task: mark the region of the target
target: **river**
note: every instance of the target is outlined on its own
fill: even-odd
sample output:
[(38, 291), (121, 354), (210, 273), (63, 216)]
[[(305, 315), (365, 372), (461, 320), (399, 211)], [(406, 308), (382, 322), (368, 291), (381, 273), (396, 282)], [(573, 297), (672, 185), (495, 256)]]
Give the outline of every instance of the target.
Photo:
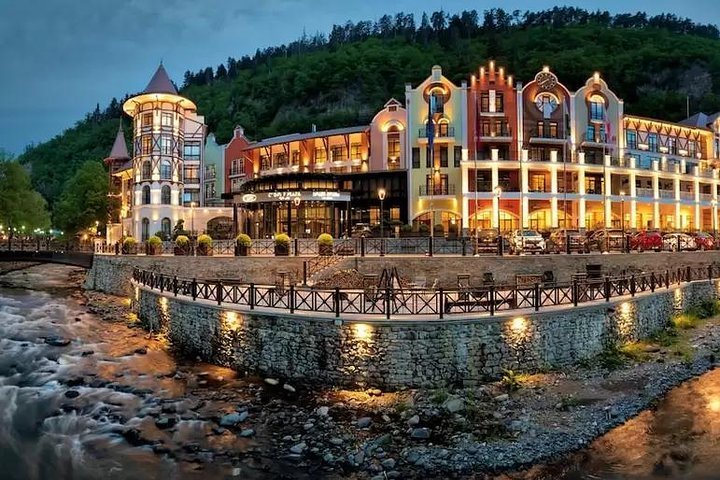
[[(138, 328), (129, 328), (125, 320), (110, 321), (90, 312), (75, 283), (68, 281), (69, 267), (44, 265), (0, 276), (0, 476), (3, 480), (86, 479), (120, 480), (124, 479), (319, 478), (306, 470), (289, 469), (263, 452), (271, 451), (269, 435), (258, 421), (251, 439), (217, 427), (218, 418), (253, 402), (271, 406), (278, 402), (264, 399), (260, 388), (235, 376), (231, 370), (175, 360), (163, 343)], [(556, 463), (501, 475), (499, 479), (643, 479), (666, 478), (701, 479), (720, 478), (720, 371), (712, 371), (671, 391), (653, 411), (647, 411), (595, 441), (587, 448)], [(287, 410), (287, 404), (277, 404), (277, 409)], [(250, 406), (251, 415), (261, 415)], [(172, 417), (172, 426), (162, 423)], [(68, 346), (54, 346), (67, 340)], [(474, 478), (488, 478), (480, 473)]]

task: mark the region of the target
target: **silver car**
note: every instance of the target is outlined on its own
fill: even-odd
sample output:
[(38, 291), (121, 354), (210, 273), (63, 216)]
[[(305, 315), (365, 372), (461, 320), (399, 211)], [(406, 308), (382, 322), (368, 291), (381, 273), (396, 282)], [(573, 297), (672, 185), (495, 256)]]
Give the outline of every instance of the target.
[(521, 253), (546, 253), (546, 242), (540, 233), (534, 230), (517, 230), (513, 231), (510, 237), (510, 253), (518, 255)]

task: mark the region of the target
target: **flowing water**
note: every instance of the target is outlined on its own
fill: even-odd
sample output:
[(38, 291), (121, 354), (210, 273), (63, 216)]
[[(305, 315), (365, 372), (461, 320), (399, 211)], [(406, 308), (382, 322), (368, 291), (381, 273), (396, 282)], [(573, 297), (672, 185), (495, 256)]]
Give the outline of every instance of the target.
[[(68, 284), (69, 267), (44, 265), (4, 275), (0, 288), (0, 478), (4, 480), (79, 479), (148, 479), (223, 478), (240, 473), (238, 459), (224, 454), (199, 462), (176, 461), (173, 455), (157, 455), (147, 440), (160, 441), (168, 451), (191, 444), (195, 453), (221, 448), (241, 453), (245, 446), (235, 435), (210, 435), (210, 423), (182, 407), (188, 388), (187, 380), (178, 378), (175, 361), (161, 348), (136, 353), (151, 341), (140, 331), (128, 328), (123, 322), (106, 322), (89, 313), (75, 287)], [(183, 412), (175, 429), (170, 432), (156, 428), (155, 421), (161, 411)], [(71, 340), (68, 346), (52, 346), (45, 341), (54, 337)], [(242, 468), (242, 478), (260, 478), (251, 470)], [(122, 434), (134, 428), (137, 436)], [(32, 288), (12, 288), (16, 284)]]

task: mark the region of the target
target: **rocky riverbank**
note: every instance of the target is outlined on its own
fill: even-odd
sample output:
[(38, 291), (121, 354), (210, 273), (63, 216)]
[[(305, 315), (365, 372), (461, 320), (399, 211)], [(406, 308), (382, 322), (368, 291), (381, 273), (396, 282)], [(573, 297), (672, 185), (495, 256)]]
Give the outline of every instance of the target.
[[(361, 478), (413, 478), (439, 473), (460, 477), (473, 472), (497, 472), (553, 459), (579, 448), (648, 407), (672, 387), (715, 366), (720, 343), (717, 318), (703, 321), (695, 328), (681, 331), (671, 342), (644, 343), (622, 352), (610, 352), (593, 362), (564, 371), (525, 375), (507, 374), (504, 380), (475, 388), (452, 390), (408, 390), (396, 392), (331, 390), (287, 383), (279, 378), (227, 380), (232, 374), (223, 369), (199, 371), (195, 368), (180, 368), (172, 374), (191, 385), (193, 399), (184, 401), (185, 413), (211, 423), (207, 435), (223, 438), (223, 443), (247, 440), (247, 450), (260, 458), (275, 458), (291, 469), (282, 469), (288, 477), (351, 475)], [(124, 317), (133, 326), (128, 300), (87, 291), (89, 309), (112, 322)], [(153, 437), (136, 439), (132, 433), (131, 441), (150, 444), (157, 453), (183, 456), (188, 447), (181, 445), (173, 452)], [(180, 413), (161, 410), (154, 416), (157, 427), (172, 432)], [(218, 453), (210, 447), (199, 445), (190, 460), (201, 462)]]

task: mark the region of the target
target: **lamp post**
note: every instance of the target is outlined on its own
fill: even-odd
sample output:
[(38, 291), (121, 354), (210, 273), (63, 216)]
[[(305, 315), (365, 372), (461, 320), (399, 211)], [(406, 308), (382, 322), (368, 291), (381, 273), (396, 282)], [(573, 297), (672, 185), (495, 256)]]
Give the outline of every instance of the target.
[(381, 239), (380, 250), (380, 256), (384, 256), (384, 229), (383, 222), (384, 224), (383, 213), (383, 203), (386, 196), (386, 191), (383, 187), (378, 190), (378, 197), (380, 201), (380, 235)]
[(717, 222), (716, 215), (717, 199), (713, 198), (712, 200), (711, 198), (711, 212), (712, 222), (713, 238), (713, 242), (717, 241), (716, 240), (716, 232), (717, 228), (716, 223)]
[(628, 251), (629, 242), (627, 240), (625, 232), (624, 213), (625, 193), (622, 189), (620, 192), (621, 202), (621, 226), (623, 242), (623, 253), (629, 252)]
[[(297, 197), (293, 198), (293, 203), (296, 209), (296, 237), (299, 238), (300, 236), (300, 211), (299, 207), (301, 203), (301, 199), (300, 197)], [(290, 230), (289, 232), (288, 232), (292, 238), (292, 234)]]
[(196, 249), (195, 242), (196, 240), (194, 224), (194, 212), (195, 202), (191, 200), (190, 204), (191, 218), (191, 230), (192, 246), (193, 256), (197, 255), (196, 254)]
[(502, 189), (499, 185), (495, 186), (493, 191), (495, 196), (497, 199), (497, 226), (498, 248), (498, 255), (501, 256), (503, 255), (503, 243), (501, 234), (500, 215), (500, 201), (502, 193)]

